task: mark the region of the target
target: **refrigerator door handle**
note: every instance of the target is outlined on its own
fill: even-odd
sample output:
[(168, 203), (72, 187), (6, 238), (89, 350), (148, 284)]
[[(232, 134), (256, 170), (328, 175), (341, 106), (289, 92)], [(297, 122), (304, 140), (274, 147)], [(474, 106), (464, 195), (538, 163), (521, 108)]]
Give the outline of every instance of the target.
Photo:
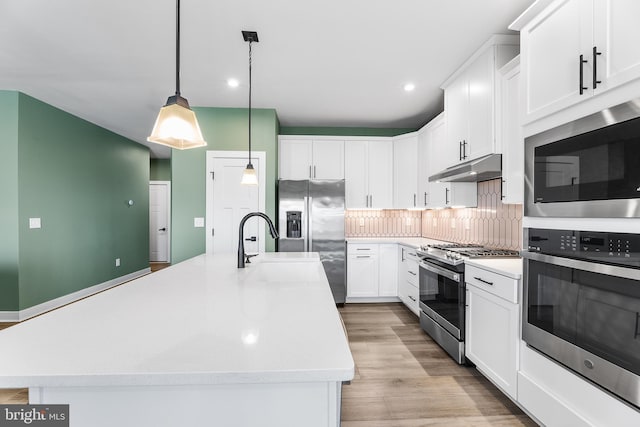
[(303, 242), (303, 250), (304, 252), (308, 251), (308, 235), (309, 231), (308, 220), (309, 219), (308, 210), (309, 205), (308, 202), (308, 197), (304, 196), (303, 201), (302, 224), (301, 223)]
[(313, 197), (308, 197), (308, 202), (307, 200), (308, 208), (307, 222), (308, 224), (307, 229), (308, 231), (307, 252), (312, 252), (313, 242), (313, 236), (312, 229), (313, 225), (312, 223), (313, 211), (312, 207), (313, 203)]

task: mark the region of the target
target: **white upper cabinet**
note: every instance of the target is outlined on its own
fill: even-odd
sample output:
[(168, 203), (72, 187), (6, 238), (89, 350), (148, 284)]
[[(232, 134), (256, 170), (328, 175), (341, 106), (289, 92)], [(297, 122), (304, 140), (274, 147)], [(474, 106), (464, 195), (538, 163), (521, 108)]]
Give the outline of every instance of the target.
[(418, 196), (418, 133), (412, 133), (393, 138), (393, 169), (394, 173), (393, 184), (394, 188), (393, 193), (393, 207), (397, 209), (402, 209), (422, 207), (419, 203)]
[(529, 123), (620, 85), (640, 77), (640, 49), (636, 48), (640, 36), (640, 26), (636, 24), (640, 13), (640, 3), (636, 0), (556, 0), (521, 28), (522, 58), (522, 75), (525, 91), (525, 123)]
[(448, 120), (448, 112), (445, 120), (445, 113), (441, 113), (424, 127), (421, 131), (425, 134), (421, 141), (427, 146), (422, 149), (426, 151), (426, 175), (421, 174), (420, 181), (425, 180), (425, 186), (421, 193), (422, 201), (426, 203), (425, 207), (429, 209), (451, 207), (473, 207), (477, 206), (477, 183), (473, 182), (448, 183), (434, 182), (429, 182), (428, 177), (446, 168), (442, 163), (443, 156), (449, 152), (446, 135), (446, 124)]
[(344, 179), (344, 139), (305, 139), (301, 137), (280, 137), (279, 156), (279, 178), (295, 180), (314, 179)]
[(429, 164), (430, 156), (429, 158), (430, 136), (430, 125), (433, 121), (426, 125), (418, 132), (417, 140), (418, 138), (418, 183), (417, 187), (418, 195), (418, 207), (423, 208), (427, 208), (429, 199), (429, 183), (428, 178), (432, 171), (431, 170)]
[(445, 110), (447, 114), (447, 122), (446, 151), (442, 152), (442, 161), (445, 167), (477, 158), (492, 153), (498, 152), (495, 145), (496, 109), (496, 99), (495, 95), (497, 76), (497, 70), (518, 54), (518, 36), (494, 36), (483, 45), (463, 66), (452, 75), (442, 86), (445, 92)]
[(501, 68), (500, 94), (501, 102), (499, 139), (502, 150), (502, 202), (510, 204), (522, 204), (524, 200), (524, 144), (521, 115), (522, 107), (520, 92), (520, 67), (519, 56)]
[(380, 209), (392, 207), (393, 189), (393, 148), (391, 139), (386, 138), (377, 140), (350, 140), (345, 142), (345, 201), (347, 209), (372, 208)]

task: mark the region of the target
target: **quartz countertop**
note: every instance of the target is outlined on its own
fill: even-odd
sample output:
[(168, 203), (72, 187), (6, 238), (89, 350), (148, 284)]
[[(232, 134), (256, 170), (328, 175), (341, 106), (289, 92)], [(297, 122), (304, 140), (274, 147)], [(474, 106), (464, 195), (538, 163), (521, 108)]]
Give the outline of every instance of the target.
[(346, 240), (349, 243), (364, 243), (362, 244), (371, 243), (383, 243), (398, 244), (411, 247), (417, 250), (420, 246), (430, 244), (436, 244), (449, 243), (447, 242), (428, 238), (418, 237), (379, 237), (357, 238), (347, 237)]
[(518, 280), (522, 278), (523, 268), (523, 263), (522, 258), (481, 258), (479, 259), (469, 259), (465, 260), (465, 264), (475, 266), (495, 273), (504, 275), (512, 278)]
[(236, 268), (236, 255), (201, 255), (0, 331), (0, 388), (51, 386), (174, 385), (347, 381), (354, 377), (354, 364), (344, 330), (323, 268), (317, 254), (267, 253), (254, 257), (244, 270)]

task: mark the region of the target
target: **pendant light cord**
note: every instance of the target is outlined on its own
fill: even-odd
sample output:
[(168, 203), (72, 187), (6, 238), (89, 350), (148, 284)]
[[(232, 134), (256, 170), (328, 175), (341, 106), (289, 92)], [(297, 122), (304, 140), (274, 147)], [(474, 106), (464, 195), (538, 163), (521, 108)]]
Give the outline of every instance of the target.
[(249, 145), (248, 143), (249, 149), (249, 165), (252, 165), (251, 160), (251, 113), (252, 107), (251, 109), (252, 79), (252, 41), (249, 41), (249, 108), (248, 112), (249, 124), (248, 128), (249, 130), (249, 139), (248, 137)]
[(176, 0), (176, 95), (180, 97), (180, 36), (180, 0)]

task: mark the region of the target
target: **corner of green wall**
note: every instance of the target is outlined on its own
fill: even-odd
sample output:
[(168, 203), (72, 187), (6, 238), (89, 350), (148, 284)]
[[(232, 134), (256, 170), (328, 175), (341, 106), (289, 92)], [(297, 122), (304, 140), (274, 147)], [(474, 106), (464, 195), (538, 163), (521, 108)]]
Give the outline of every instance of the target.
[(0, 90), (0, 183), (0, 230), (0, 311), (18, 311), (19, 289), (19, 259), (18, 255), (19, 241), (18, 227), (19, 219), (18, 205), (19, 201), (18, 188), (18, 118), (19, 96), (18, 92)]

